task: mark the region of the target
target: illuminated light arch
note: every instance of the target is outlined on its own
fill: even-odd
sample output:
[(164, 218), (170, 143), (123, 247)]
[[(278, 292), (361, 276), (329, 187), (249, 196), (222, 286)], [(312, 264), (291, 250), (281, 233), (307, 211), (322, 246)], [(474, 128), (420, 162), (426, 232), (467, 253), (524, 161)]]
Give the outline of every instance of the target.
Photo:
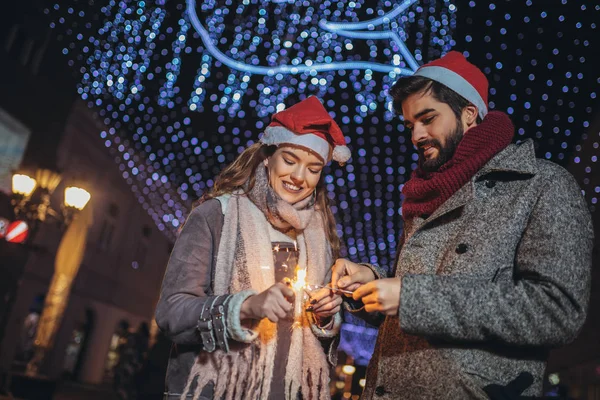
[[(398, 123), (388, 103), (387, 91), (399, 76), (412, 74), (419, 63), (447, 52), (455, 45), (456, 9), (450, 0), (401, 0), (397, 2), (362, 0), (352, 1), (336, 0), (331, 4), (347, 6), (341, 19), (320, 1), (269, 0), (275, 7), (264, 11), (284, 21), (278, 26), (260, 28), (258, 7), (265, 0), (208, 0), (204, 2), (153, 2), (130, 0), (108, 0), (108, 4), (84, 10), (61, 3), (54, 6), (52, 27), (64, 32), (68, 44), (62, 52), (70, 57), (68, 64), (82, 73), (78, 91), (89, 106), (95, 108), (102, 123), (100, 135), (139, 202), (153, 219), (159, 230), (174, 238), (189, 212), (190, 202), (211, 188), (215, 174), (262, 131), (271, 114), (308, 95), (318, 95), (332, 111), (357, 154), (343, 169), (327, 169), (325, 179), (329, 197), (339, 204), (335, 211), (340, 222), (347, 224), (358, 209), (364, 210), (365, 221), (350, 229), (337, 226), (345, 245), (343, 255), (351, 257), (367, 257), (373, 262), (386, 262), (394, 257), (398, 234), (397, 213), (400, 201), (397, 188), (414, 164), (411, 148), (401, 142), (396, 156), (387, 152), (403, 137), (392, 134)], [(227, 57), (246, 66), (262, 66), (267, 56), (278, 56), (265, 66), (289, 65), (290, 70), (239, 70), (225, 64), (211, 53), (194, 27), (188, 4), (194, 6), (210, 40)], [(285, 22), (301, 10), (310, 10), (311, 17), (294, 24)], [(238, 39), (237, 34), (259, 37), (271, 46), (253, 46), (251, 41)], [(232, 15), (233, 21), (225, 21), (224, 6), (231, 12), (241, 6), (243, 12)], [(233, 33), (224, 25), (232, 22), (245, 25)], [(374, 178), (373, 188), (365, 187), (365, 173)], [(298, 39), (289, 52), (282, 52), (289, 40)], [(303, 36), (292, 26), (311, 34)], [(375, 129), (382, 133), (381, 137), (373, 135)], [(246, 12), (245, 3), (254, 5)], [(101, 16), (92, 21), (91, 13)]]
[[(228, 156), (237, 154), (261, 132), (271, 113), (325, 87), (329, 90), (322, 97), (351, 142), (354, 157), (342, 168), (325, 169), (325, 183), (337, 217), (343, 257), (388, 266), (394, 261), (401, 225), (399, 192), (418, 161), (402, 124), (384, 106), (387, 99), (385, 90), (393, 84), (397, 74), (371, 73), (367, 70), (321, 72), (319, 78), (309, 73), (279, 77), (232, 70), (206, 51), (187, 14), (186, 1), (107, 0), (90, 5), (79, 0), (62, 0), (46, 11), (58, 39), (64, 41), (68, 65), (79, 75), (78, 93), (97, 113), (101, 122), (100, 135), (139, 202), (163, 233), (174, 239), (189, 210), (189, 201), (201, 195), (212, 183), (215, 168), (225, 165)], [(552, 7), (530, 0), (511, 2), (464, 1), (459, 11), (452, 0), (418, 0), (404, 15), (397, 6), (392, 9), (403, 22), (412, 25), (407, 38), (400, 32), (419, 63), (435, 58), (452, 49), (463, 51), (470, 61), (481, 67), (490, 80), (490, 109), (506, 110), (517, 126), (517, 139), (534, 138), (539, 146), (537, 155), (564, 165), (572, 158), (582, 177), (586, 196), (597, 208), (600, 201), (600, 184), (596, 178), (600, 144), (598, 127), (592, 120), (598, 102), (600, 75), (591, 53), (598, 44), (600, 5), (564, 1)], [(373, 17), (386, 2), (408, 6), (403, 0), (352, 0), (365, 8), (357, 8), (351, 23), (320, 21), (331, 19), (321, 14), (315, 17), (311, 26), (336, 30), (336, 34), (305, 39), (318, 47), (324, 40), (341, 45), (360, 30), (376, 35), (375, 24), (389, 22), (381, 18), (369, 20), (363, 10), (373, 7)], [(376, 335), (367, 328), (342, 328), (342, 348), (358, 349), (355, 359), (366, 358)], [(399, 59), (411, 68), (395, 42), (390, 63), (399, 67)], [(279, 18), (286, 18), (298, 0), (269, 0), (288, 9)], [(363, 52), (356, 61), (389, 61)], [(234, 7), (243, 2), (232, 0), (205, 0)], [(219, 21), (208, 29), (213, 36), (221, 34)], [(205, 129), (206, 120), (214, 121), (215, 130)], [(190, 78), (179, 67), (186, 64), (191, 69)], [(319, 6), (323, 1), (305, 0), (301, 2)], [(331, 4), (350, 3), (346, 0), (331, 0)], [(250, 52), (265, 54), (264, 46)], [(135, 65), (123, 68), (126, 58)], [(164, 103), (157, 100), (165, 92)], [(256, 5), (261, 0), (247, 0)], [(346, 61), (343, 56), (332, 61)]]
[(377, 18), (366, 21), (347, 23), (331, 22), (323, 20), (319, 21), (319, 26), (324, 29), (346, 37), (362, 39), (388, 39), (393, 41), (400, 47), (400, 51), (406, 61), (412, 69), (412, 72), (404, 75), (410, 75), (418, 69), (419, 65), (405, 43), (396, 32), (390, 31), (370, 31), (383, 23), (388, 23), (393, 19), (408, 9), (411, 5), (415, 4), (418, 0), (405, 0), (391, 11)]
[[(399, 75), (412, 75), (419, 66), (414, 57), (398, 34), (391, 31), (354, 31), (360, 29), (370, 29), (388, 22), (406, 10), (410, 6), (417, 2), (417, 0), (406, 0), (384, 15), (368, 21), (363, 21), (356, 23), (336, 23), (323, 20), (319, 21), (319, 26), (323, 29), (347, 37), (355, 39), (387, 39), (395, 42), (411, 69), (381, 63), (362, 61), (346, 61), (294, 66), (287, 64), (274, 67), (249, 65), (243, 62), (237, 61), (223, 53), (213, 42), (209, 33), (198, 18), (195, 0), (186, 0), (188, 16), (192, 25), (201, 37), (206, 49), (215, 58), (232, 69), (255, 74), (272, 76), (279, 73), (295, 75), (314, 71), (319, 72), (345, 70), (368, 70), (386, 73), (392, 72)], [(287, 0), (271, 1), (277, 3), (285, 3)]]

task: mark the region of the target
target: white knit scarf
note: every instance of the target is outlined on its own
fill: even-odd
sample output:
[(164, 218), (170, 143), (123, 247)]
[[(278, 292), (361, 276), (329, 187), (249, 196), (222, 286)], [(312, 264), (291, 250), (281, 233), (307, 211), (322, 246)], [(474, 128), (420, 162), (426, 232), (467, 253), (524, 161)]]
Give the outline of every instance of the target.
[[(214, 295), (232, 294), (251, 289), (261, 292), (275, 284), (272, 248), (269, 236), (269, 222), (279, 228), (293, 227), (296, 231), (299, 254), (299, 267), (307, 269), (307, 283), (323, 283), (332, 262), (331, 248), (325, 234), (323, 219), (310, 198), (294, 205), (289, 204), (279, 198), (269, 186), (265, 170), (262, 165), (257, 168), (255, 186), (246, 196), (240, 191), (231, 196), (227, 206), (215, 270)], [(191, 371), (182, 399), (187, 395), (196, 380), (193, 398), (198, 398), (204, 386), (212, 381), (214, 385), (214, 399), (267, 399), (271, 386), (277, 340), (277, 325), (265, 318), (259, 322), (255, 328), (259, 335), (251, 344), (232, 343), (229, 354), (219, 350), (212, 353), (200, 352)], [(303, 311), (300, 326), (293, 329), (286, 370), (285, 383), (286, 400), (296, 400), (300, 389), (304, 400), (329, 400), (329, 366), (321, 344), (310, 328), (311, 318)]]

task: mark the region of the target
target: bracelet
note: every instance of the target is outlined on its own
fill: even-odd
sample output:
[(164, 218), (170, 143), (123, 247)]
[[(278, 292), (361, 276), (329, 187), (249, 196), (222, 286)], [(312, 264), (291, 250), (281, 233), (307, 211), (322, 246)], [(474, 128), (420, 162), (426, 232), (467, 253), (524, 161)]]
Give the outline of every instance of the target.
[(206, 307), (208, 301), (204, 303), (201, 313), (200, 317), (197, 324), (197, 328), (200, 333), (201, 338), (204, 350), (208, 352), (212, 352), (216, 349), (216, 345), (214, 336), (213, 331), (213, 324), (210, 311), (214, 303), (219, 297), (218, 295), (213, 301), (210, 307)]

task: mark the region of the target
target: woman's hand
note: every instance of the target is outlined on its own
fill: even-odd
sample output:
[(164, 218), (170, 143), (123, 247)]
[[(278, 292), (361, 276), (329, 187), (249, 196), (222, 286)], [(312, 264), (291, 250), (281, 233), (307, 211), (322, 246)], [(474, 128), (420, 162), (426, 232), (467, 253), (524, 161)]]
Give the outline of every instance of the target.
[(342, 298), (330, 289), (324, 288), (310, 293), (311, 300), (308, 302), (306, 310), (313, 313), (318, 319), (322, 319), (330, 317), (336, 314), (341, 310)]
[(372, 281), (376, 279), (375, 275), (371, 269), (363, 265), (357, 264), (345, 259), (337, 259), (336, 262), (332, 268), (332, 279), (331, 284), (333, 288), (338, 288), (350, 291), (354, 291), (364, 284)]
[(255, 319), (259, 320), (266, 318), (275, 323), (286, 317), (293, 307), (294, 295), (294, 291), (283, 283), (277, 283), (264, 291), (245, 300), (241, 307), (240, 314), (240, 319)]

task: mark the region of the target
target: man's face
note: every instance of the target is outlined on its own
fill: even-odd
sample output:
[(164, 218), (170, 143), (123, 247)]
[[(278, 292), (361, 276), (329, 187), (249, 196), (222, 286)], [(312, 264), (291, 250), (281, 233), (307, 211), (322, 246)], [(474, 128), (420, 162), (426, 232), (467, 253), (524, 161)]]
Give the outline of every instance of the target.
[(411, 138), (413, 145), (418, 149), (421, 168), (427, 172), (437, 171), (441, 166), (451, 159), (458, 145), (462, 139), (465, 129), (462, 121), (457, 118), (448, 104), (437, 101), (430, 93), (416, 93), (406, 98), (402, 104), (402, 111), (406, 127), (411, 131)]

